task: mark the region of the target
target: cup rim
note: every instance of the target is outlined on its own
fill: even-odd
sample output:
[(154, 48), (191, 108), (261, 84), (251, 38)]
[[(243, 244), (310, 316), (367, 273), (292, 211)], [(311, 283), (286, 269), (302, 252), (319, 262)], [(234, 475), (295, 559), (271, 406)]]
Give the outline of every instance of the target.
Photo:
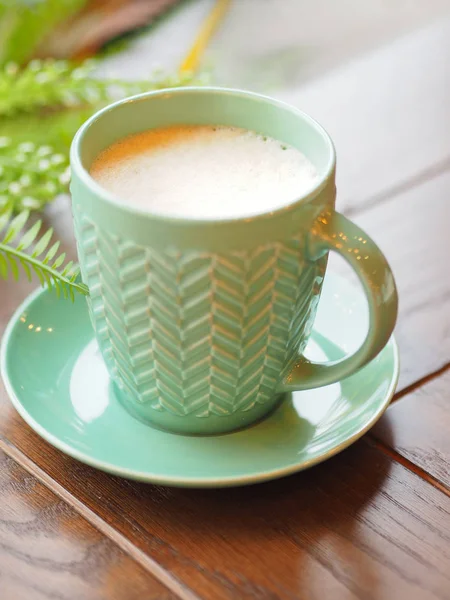
[[(114, 102), (99, 110), (86, 120), (78, 130), (73, 139), (70, 150), (70, 161), (72, 172), (105, 203), (132, 215), (144, 216), (155, 221), (191, 225), (209, 225), (262, 220), (291, 212), (316, 197), (326, 186), (335, 169), (336, 161), (336, 152), (332, 139), (323, 126), (308, 114), (288, 103), (265, 95), (241, 89), (213, 86), (186, 86), (149, 91), (124, 98)], [(322, 175), (310, 190), (278, 208), (268, 211), (221, 218), (203, 218), (166, 214), (162, 212), (154, 212), (142, 207), (128, 204), (119, 197), (105, 189), (94, 179), (83, 165), (81, 159), (81, 146), (88, 130), (100, 119), (106, 114), (114, 111), (122, 105), (150, 100), (155, 97), (171, 94), (191, 94), (195, 93), (226, 95), (236, 97), (246, 97), (260, 102), (264, 102), (282, 110), (287, 111), (302, 119), (322, 136), (328, 148), (329, 155), (326, 167)]]

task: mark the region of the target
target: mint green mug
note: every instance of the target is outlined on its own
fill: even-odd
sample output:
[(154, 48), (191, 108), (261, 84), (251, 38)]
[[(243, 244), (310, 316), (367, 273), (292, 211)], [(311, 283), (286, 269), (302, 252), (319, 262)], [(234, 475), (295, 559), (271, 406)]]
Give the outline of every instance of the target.
[[(73, 214), (82, 275), (90, 290), (89, 309), (96, 337), (119, 399), (130, 413), (149, 424), (175, 432), (195, 434), (222, 433), (246, 426), (264, 417), (278, 404), (281, 393), (323, 386), (349, 376), (374, 358), (387, 343), (396, 321), (398, 299), (393, 276), (384, 256), (371, 239), (357, 226), (335, 211), (335, 151), (331, 140), (322, 127), (306, 114), (281, 102), (253, 93), (227, 89), (190, 87), (147, 93), (112, 104), (94, 115), (78, 131), (71, 150)], [(218, 124), (250, 129), (300, 149), (314, 164), (320, 176), (314, 190), (281, 209), (251, 217), (216, 220), (183, 219), (156, 215), (131, 206), (100, 187), (89, 175), (90, 165), (101, 150), (123, 136), (158, 127), (179, 124)], [(329, 250), (334, 250), (348, 261), (363, 284), (370, 310), (370, 327), (365, 341), (356, 353), (333, 363), (315, 364), (302, 356), (313, 325), (326, 268)]]

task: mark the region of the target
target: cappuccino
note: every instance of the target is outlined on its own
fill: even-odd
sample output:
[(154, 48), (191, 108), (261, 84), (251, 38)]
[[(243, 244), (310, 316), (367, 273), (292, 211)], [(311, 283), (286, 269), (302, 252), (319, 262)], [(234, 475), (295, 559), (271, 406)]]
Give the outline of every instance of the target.
[(124, 138), (105, 149), (95, 160), (90, 171), (91, 176), (103, 187), (125, 203), (153, 213), (182, 218), (205, 219), (223, 219), (250, 216), (275, 210), (293, 202), (312, 189), (318, 178), (315, 167), (299, 150), (269, 137), (239, 128), (223, 126), (171, 126), (147, 131)]

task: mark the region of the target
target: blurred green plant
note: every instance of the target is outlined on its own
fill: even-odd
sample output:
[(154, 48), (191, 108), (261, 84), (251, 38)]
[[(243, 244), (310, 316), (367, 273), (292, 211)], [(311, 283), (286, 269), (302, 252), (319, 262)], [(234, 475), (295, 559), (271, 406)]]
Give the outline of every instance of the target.
[(40, 44), (56, 26), (78, 12), (86, 4), (88, 0), (0, 0), (0, 65), (10, 61), (20, 64), (28, 61)]
[(103, 79), (93, 76), (97, 64), (95, 60), (90, 59), (78, 64), (62, 60), (45, 59), (47, 60), (33, 60), (21, 70), (16, 63), (8, 63), (0, 72), (0, 117), (12, 117), (25, 113), (30, 113), (40, 110), (52, 110), (71, 109), (89, 106), (94, 106), (127, 96), (150, 90), (189, 84), (194, 80), (190, 74), (168, 78), (156, 73), (149, 80), (129, 81), (118, 79)]
[(4, 212), (18, 212), (22, 210), (40, 210), (48, 202), (52, 200), (59, 194), (66, 192), (70, 174), (67, 155), (60, 152), (55, 152), (51, 146), (47, 145), (36, 146), (33, 142), (22, 142), (14, 145), (9, 137), (0, 137), (0, 214)]

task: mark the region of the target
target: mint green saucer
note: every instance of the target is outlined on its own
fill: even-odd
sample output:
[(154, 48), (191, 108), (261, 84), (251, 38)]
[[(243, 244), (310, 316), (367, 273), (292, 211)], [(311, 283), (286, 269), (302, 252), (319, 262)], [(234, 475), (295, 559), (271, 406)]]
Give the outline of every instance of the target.
[[(116, 475), (158, 484), (191, 487), (213, 487), (243, 485), (281, 477), (304, 469), (335, 455), (363, 435), (381, 416), (393, 395), (398, 376), (399, 366), (397, 347), (393, 338), (374, 361), (352, 377), (324, 388), (287, 395), (284, 401), (267, 419), (245, 430), (221, 436), (193, 437), (177, 435), (154, 429), (132, 418), (117, 402), (95, 342), (84, 298), (77, 298), (75, 304), (57, 299), (54, 294), (40, 290), (28, 298), (16, 312), (6, 330), (1, 349), (1, 373), (14, 406), (27, 423), (42, 437), (60, 450), (85, 463)], [(315, 327), (307, 354), (315, 360), (335, 359), (357, 348), (367, 328), (367, 311), (360, 293), (342, 279), (328, 273), (326, 278)]]

